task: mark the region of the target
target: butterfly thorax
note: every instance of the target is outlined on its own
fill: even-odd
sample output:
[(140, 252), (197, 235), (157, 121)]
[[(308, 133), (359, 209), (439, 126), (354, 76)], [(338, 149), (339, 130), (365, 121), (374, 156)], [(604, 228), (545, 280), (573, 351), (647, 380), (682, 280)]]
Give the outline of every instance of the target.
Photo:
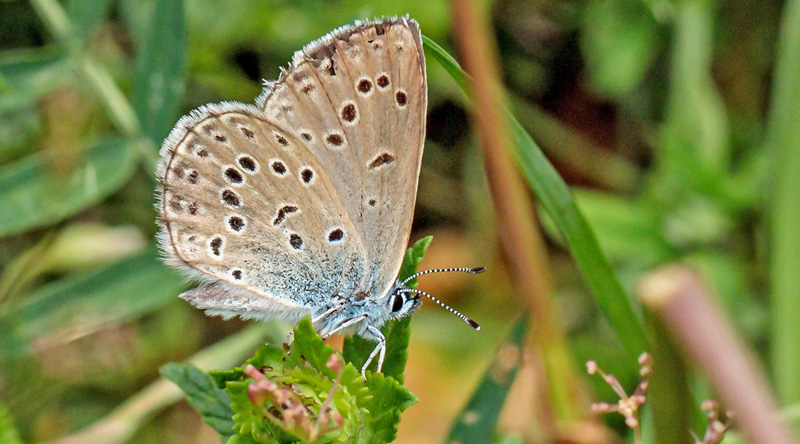
[(398, 279), (388, 293), (382, 297), (370, 296), (368, 292), (357, 292), (349, 297), (337, 295), (331, 304), (320, 308), (314, 312), (315, 328), (323, 337), (334, 332), (354, 333), (369, 339), (375, 339), (369, 327), (380, 329), (388, 320), (400, 319), (409, 315), (421, 304), (419, 298), (402, 291), (407, 288)]

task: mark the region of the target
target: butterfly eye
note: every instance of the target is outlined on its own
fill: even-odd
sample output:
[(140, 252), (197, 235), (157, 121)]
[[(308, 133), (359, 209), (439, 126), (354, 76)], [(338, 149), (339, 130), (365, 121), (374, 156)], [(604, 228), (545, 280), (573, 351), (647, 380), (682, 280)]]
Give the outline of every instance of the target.
[(392, 312), (395, 313), (399, 311), (402, 307), (404, 302), (404, 298), (403, 295), (399, 294), (394, 297), (392, 308)]

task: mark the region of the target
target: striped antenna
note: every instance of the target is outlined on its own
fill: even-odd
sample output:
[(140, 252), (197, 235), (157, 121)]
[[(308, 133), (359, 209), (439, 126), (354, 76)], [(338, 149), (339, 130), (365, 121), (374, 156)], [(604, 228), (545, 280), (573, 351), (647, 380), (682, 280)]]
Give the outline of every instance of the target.
[(433, 273), (452, 272), (464, 272), (472, 274), (477, 274), (485, 271), (485, 267), (476, 267), (472, 268), (466, 267), (455, 267), (451, 268), (447, 268), (431, 269), (418, 272), (410, 276), (400, 283), (404, 285), (408, 282), (422, 275)]
[(464, 315), (458, 311), (452, 308), (437, 298), (424, 291), (416, 289), (410, 288), (401, 288), (397, 293), (412, 293), (425, 296), (429, 298), (461, 319), (477, 331), (479, 331), (481, 328), (479, 324), (468, 317)]

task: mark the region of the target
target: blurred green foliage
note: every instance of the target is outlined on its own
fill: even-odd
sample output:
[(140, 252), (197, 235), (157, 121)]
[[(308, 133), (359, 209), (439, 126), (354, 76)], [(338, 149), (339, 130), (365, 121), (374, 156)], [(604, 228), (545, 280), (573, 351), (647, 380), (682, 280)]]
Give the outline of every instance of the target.
[(524, 316), (514, 325), (509, 336), (500, 346), (492, 362), (463, 410), (454, 420), (448, 436), (448, 442), (460, 442), (466, 444), (491, 442), (503, 405), (515, 379), (522, 362), (522, 353), (528, 321), (528, 316)]
[[(520, 123), (513, 123), (519, 166), (538, 198), (543, 226), (550, 242), (556, 288), (576, 367), (593, 358), (630, 388), (639, 380), (631, 354), (647, 341), (657, 341), (655, 352), (667, 349), (658, 330), (643, 334), (633, 288), (638, 278), (659, 263), (684, 262), (699, 270), (748, 344), (756, 350), (785, 406), (800, 403), (800, 272), (800, 201), (800, 1), (734, 2), (637, 0), (532, 2), (505, 0), (490, 2), (509, 102)], [(447, 2), (284, 1), (136, 0), (0, 1), (0, 400), (0, 441), (51, 441), (103, 420), (113, 408), (139, 396), (163, 362), (181, 360), (238, 330), (240, 323), (206, 319), (174, 298), (186, 284), (161, 264), (154, 249), (153, 168), (159, 143), (182, 113), (208, 101), (235, 100), (250, 103), (260, 90), (260, 78), (275, 79), (294, 51), (326, 32), (359, 18), (409, 13), (431, 40), (449, 47), (451, 18)], [(425, 163), (415, 227), (423, 234), (435, 229), (461, 233), (474, 257), (500, 268), (491, 210), (468, 121), (469, 103), (458, 90), (456, 64), (445, 51), (442, 66), (429, 59), (430, 109)], [(524, 303), (514, 300), (502, 270), (465, 295), (458, 303), (476, 313), (484, 326), (480, 337), (433, 310), (417, 314), (408, 367), (404, 346), (389, 348), (403, 354), (396, 369), (386, 369), (397, 379), (432, 379), (431, 386), (444, 390), (448, 380), (470, 380), (475, 361), (489, 361), (493, 345), (515, 320)], [(207, 442), (177, 406), (147, 424), (133, 424), (134, 442)], [(675, 376), (695, 400), (709, 395), (708, 384), (675, 358)], [(401, 424), (399, 439), (444, 438), (450, 418), (427, 428), (421, 423)], [(588, 378), (597, 399), (613, 400), (609, 387)], [(443, 363), (422, 363), (413, 371), (415, 336), (419, 356), (437, 356)], [(528, 420), (524, 443), (540, 437), (541, 426)], [(453, 416), (471, 391), (462, 383), (452, 410)], [(441, 395), (416, 391), (424, 408)], [(611, 419), (608, 424), (624, 435), (628, 429)], [(557, 168), (552, 171), (538, 147)], [(524, 442), (510, 435), (501, 442)]]
[(4, 444), (21, 444), (22, 441), (17, 430), (13, 423), (12, 416), (4, 405), (0, 405), (0, 438)]

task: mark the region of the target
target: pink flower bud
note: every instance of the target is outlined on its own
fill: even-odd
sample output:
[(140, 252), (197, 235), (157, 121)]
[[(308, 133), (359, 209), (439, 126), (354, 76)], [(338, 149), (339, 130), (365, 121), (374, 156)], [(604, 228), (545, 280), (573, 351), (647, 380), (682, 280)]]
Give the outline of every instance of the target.
[(326, 367), (332, 370), (337, 373), (341, 372), (345, 365), (343, 360), (337, 353), (332, 353), (328, 359), (326, 365)]
[(267, 399), (267, 393), (259, 388), (257, 384), (250, 384), (248, 387), (248, 398), (253, 405), (259, 406), (265, 403)]
[(252, 365), (251, 364), (247, 364), (243, 369), (243, 373), (249, 377), (256, 380), (256, 381), (260, 381), (264, 379), (264, 375), (259, 371)]

